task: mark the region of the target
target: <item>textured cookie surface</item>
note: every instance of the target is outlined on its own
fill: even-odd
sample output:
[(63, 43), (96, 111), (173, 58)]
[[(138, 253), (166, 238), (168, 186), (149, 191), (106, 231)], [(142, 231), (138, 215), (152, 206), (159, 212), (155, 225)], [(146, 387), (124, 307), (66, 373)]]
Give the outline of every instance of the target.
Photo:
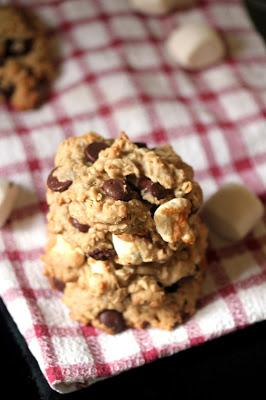
[(69, 307), (74, 318), (84, 323), (90, 323), (111, 333), (116, 333), (126, 326), (137, 327), (152, 326), (169, 329), (182, 321), (184, 315), (188, 316), (193, 314), (201, 284), (204, 267), (204, 254), (206, 246), (206, 231), (197, 214), (202, 202), (202, 191), (193, 178), (193, 170), (174, 151), (168, 144), (151, 150), (141, 143), (132, 143), (124, 132), (114, 141), (104, 139), (93, 132), (80, 137), (73, 137), (61, 143), (55, 158), (55, 167), (51, 172), (47, 180), (47, 198), (49, 206), (48, 223), (49, 240), (44, 257), (45, 273), (54, 285), (64, 290), (63, 300)]
[(41, 104), (45, 99), (49, 90), (50, 83), (54, 75), (54, 67), (51, 60), (51, 52), (45, 34), (45, 29), (38, 18), (19, 8), (8, 6), (0, 6), (0, 101), (6, 101), (13, 107), (18, 110), (24, 110), (33, 108)]

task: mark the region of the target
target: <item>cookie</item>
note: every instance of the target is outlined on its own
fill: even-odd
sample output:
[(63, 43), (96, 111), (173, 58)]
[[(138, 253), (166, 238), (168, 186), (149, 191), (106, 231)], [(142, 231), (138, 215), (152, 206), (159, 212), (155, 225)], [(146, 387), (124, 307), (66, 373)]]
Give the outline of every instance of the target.
[(21, 110), (25, 110), (33, 108), (40, 105), (46, 98), (48, 94), (50, 84), (54, 76), (54, 66), (51, 57), (51, 50), (48, 41), (45, 36), (45, 28), (38, 18), (21, 9), (10, 6), (0, 6), (0, 102), (4, 101), (10, 104), (14, 109)]
[(49, 241), (43, 258), (46, 274), (54, 287), (64, 291), (63, 300), (69, 307), (73, 318), (84, 323), (90, 323), (110, 333), (118, 333), (122, 328), (150, 326), (170, 329), (183, 320), (183, 315), (193, 315), (203, 275), (207, 232), (198, 215), (198, 210), (202, 203), (202, 193), (198, 184), (193, 178), (193, 170), (174, 151), (171, 146), (167, 145), (152, 149), (141, 143), (132, 143), (124, 132), (115, 140), (107, 140), (92, 132), (82, 136), (69, 138), (60, 145), (55, 158), (55, 165), (47, 180), (47, 200), (49, 205), (48, 222)]

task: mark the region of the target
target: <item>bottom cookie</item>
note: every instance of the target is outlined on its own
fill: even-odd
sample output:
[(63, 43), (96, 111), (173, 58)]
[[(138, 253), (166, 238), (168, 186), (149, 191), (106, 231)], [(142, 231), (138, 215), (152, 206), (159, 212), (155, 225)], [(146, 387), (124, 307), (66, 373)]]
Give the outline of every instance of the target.
[(118, 333), (124, 330), (128, 327), (135, 328), (144, 328), (151, 327), (169, 330), (182, 323), (194, 314), (196, 310), (197, 301), (200, 295), (205, 269), (205, 263), (203, 260), (198, 266), (196, 274), (181, 279), (173, 285), (169, 287), (164, 287), (151, 277), (140, 277), (136, 279), (126, 288), (116, 289), (116, 297), (110, 295), (104, 291), (101, 297), (98, 292), (90, 292), (86, 286), (86, 279), (80, 279), (76, 282), (70, 282), (66, 284), (63, 299), (64, 303), (69, 307), (72, 318), (84, 324), (90, 324), (107, 332), (113, 334)]

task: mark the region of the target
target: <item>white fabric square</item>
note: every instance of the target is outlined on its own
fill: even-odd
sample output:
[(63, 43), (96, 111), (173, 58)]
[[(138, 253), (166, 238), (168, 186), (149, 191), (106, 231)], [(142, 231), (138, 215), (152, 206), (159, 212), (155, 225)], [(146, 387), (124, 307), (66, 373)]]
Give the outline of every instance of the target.
[(73, 30), (73, 35), (75, 38), (80, 49), (94, 49), (98, 47), (103, 46), (108, 44), (110, 40), (108, 33), (104, 26), (98, 22), (91, 22), (87, 24), (80, 25)]
[(240, 8), (238, 4), (230, 4), (230, 8), (227, 3), (221, 4), (215, 4), (215, 1), (210, 7), (210, 13), (213, 17), (217, 25), (220, 29), (231, 28), (232, 26), (236, 26), (240, 29), (246, 29), (250, 27), (251, 23), (247, 13), (244, 8)]
[(242, 89), (235, 91), (231, 93), (227, 93), (220, 96), (220, 101), (222, 105), (226, 112), (227, 116), (231, 119), (235, 121), (242, 118), (252, 115), (258, 111), (258, 107), (255, 102), (250, 93)]
[(62, 90), (68, 88), (69, 86), (79, 82), (83, 76), (83, 72), (80, 67), (78, 63), (78, 60), (74, 58), (75, 59), (70, 59), (65, 61), (62, 66), (62, 72), (59, 77), (56, 81), (55, 84), (55, 88), (58, 90)]
[(41, 296), (37, 299), (37, 303), (40, 310), (45, 321), (48, 326), (53, 326), (55, 325), (61, 327), (73, 327), (77, 326), (77, 323), (70, 319), (68, 310), (66, 306), (62, 303), (61, 296), (56, 292), (51, 291), (51, 295), (48, 299)]
[(128, 44), (123, 47), (124, 52), (128, 62), (132, 68), (138, 69), (155, 67), (160, 65), (160, 60), (155, 50), (151, 45), (144, 43), (138, 43), (136, 44)]
[(38, 6), (38, 14), (40, 14), (41, 18), (42, 18), (46, 21), (48, 25), (54, 27), (52, 28), (56, 28), (60, 22), (60, 18), (57, 13), (55, 7), (52, 7), (48, 5), (47, 6), (43, 5), (41, 5), (40, 8)]
[(244, 141), (246, 144), (249, 154), (253, 156), (257, 154), (265, 154), (266, 150), (266, 121), (264, 120), (257, 120), (245, 125), (242, 127), (240, 127)]
[(237, 80), (235, 72), (228, 66), (224, 65), (220, 65), (215, 68), (212, 68), (205, 71), (202, 71), (202, 76), (212, 91), (218, 92), (221, 90), (227, 89), (235, 86), (235, 87), (239, 86), (238, 80)]
[(127, 74), (123, 73), (114, 74), (100, 78), (98, 82), (98, 85), (105, 96), (107, 101), (111, 103), (128, 98), (134, 97), (136, 93), (136, 90), (130, 78)]
[(160, 348), (169, 345), (174, 345), (177, 349), (179, 345), (180, 346), (184, 345), (188, 338), (187, 332), (184, 326), (180, 326), (178, 327), (172, 331), (167, 331), (156, 329), (151, 329), (150, 328), (149, 333), (152, 339), (152, 341), (155, 347), (159, 347)]
[(131, 331), (125, 331), (118, 336), (114, 336), (106, 334), (105, 333), (97, 337), (102, 350), (104, 354), (105, 360), (107, 362), (111, 362), (115, 361), (138, 354), (140, 350), (139, 346)]
[(145, 30), (142, 23), (141, 23), (139, 19), (132, 14), (131, 16), (125, 16), (113, 17), (110, 22), (112, 29), (112, 30), (117, 37), (125, 39), (137, 39), (144, 38), (145, 34)]
[[(9, 130), (14, 129), (14, 124), (11, 117), (8, 113), (1, 113), (0, 120), (1, 131), (2, 130)], [(1, 136), (0, 134), (0, 138), (1, 140)]]
[(235, 324), (231, 314), (225, 302), (222, 298), (217, 298), (211, 303), (204, 306), (206, 307), (199, 309), (196, 315), (192, 318), (198, 325), (203, 335), (210, 336), (214, 331), (218, 335), (225, 331), (225, 330), (229, 330), (233, 328)]
[(117, 0), (113, 1), (107, 0), (101, 0), (101, 4), (105, 11), (109, 13), (116, 12), (131, 11), (128, 1), (122, 0)]
[(230, 153), (228, 148), (229, 144), (227, 144), (224, 136), (222, 132), (218, 129), (213, 129), (208, 131), (208, 139), (211, 145), (215, 158), (217, 161), (219, 165), (224, 165), (230, 163), (231, 161)]
[(115, 120), (117, 125), (121, 130), (125, 129), (130, 137), (135, 139), (139, 136), (149, 132), (150, 130), (150, 124), (148, 119), (147, 114), (143, 108), (135, 103), (136, 104), (132, 103), (134, 104), (115, 110), (114, 115)]
[(2, 139), (0, 135), (0, 157), (1, 167), (3, 167), (10, 164), (11, 163), (18, 163), (26, 160), (26, 156), (25, 154), (23, 145), (21, 140), (19, 136), (17, 136), (10, 134), (12, 135), (2, 137)]
[(21, 296), (20, 296), (16, 298), (9, 302), (8, 309), (10, 313), (16, 315), (17, 321), (17, 323), (19, 326), (22, 334), (25, 334), (29, 326), (33, 325), (33, 317), (30, 311), (29, 305), (27, 304), (27, 300)]
[(170, 102), (164, 101), (166, 102), (162, 102), (156, 103), (156, 112), (160, 119), (162, 126), (167, 129), (177, 127), (187, 126), (191, 124), (191, 118), (185, 106), (180, 102)]
[(36, 156), (40, 159), (47, 157), (52, 157), (55, 153), (59, 144), (64, 138), (62, 129), (58, 126), (46, 127), (48, 128), (42, 127), (32, 131), (32, 138), (36, 152)]
[[(17, 288), (19, 287), (19, 283), (17, 279), (16, 275), (12, 267), (12, 262), (7, 259), (2, 260), (4, 261), (0, 261), (1, 274), (0, 285), (0, 292), (3, 297), (5, 296), (6, 292), (7, 291), (11, 289)], [(4, 251), (5, 247), (1, 239), (1, 251)]]
[(30, 130), (34, 127), (38, 127), (42, 124), (45, 124), (54, 122), (56, 118), (56, 115), (52, 103), (46, 103), (41, 106), (38, 110), (38, 112), (35, 111), (37, 110), (32, 110), (21, 113), (19, 117), (22, 123)]
[(89, 52), (84, 56), (84, 60), (87, 64), (89, 68), (89, 71), (98, 73), (100, 72), (109, 71), (114, 68), (121, 66), (121, 58), (119, 54), (110, 48), (109, 49), (103, 50), (102, 50), (98, 52), (91, 53)]
[(18, 249), (25, 251), (34, 249), (40, 249), (45, 243), (45, 234), (44, 236), (45, 228), (45, 217), (41, 214), (35, 214), (27, 218), (21, 219), (14, 219), (11, 224), (14, 240), (14, 246), (13, 250)]
[(85, 339), (81, 336), (71, 337), (65, 336), (62, 337), (55, 335), (52, 336), (52, 341), (57, 357), (58, 362), (62, 365), (67, 365), (71, 364), (71, 365), (87, 363), (91, 363), (93, 360), (92, 356), (89, 351)]
[(97, 11), (92, 1), (80, 0), (76, 0), (74, 1), (70, 1), (64, 2), (59, 5), (59, 9), (60, 8), (62, 13), (66, 15), (74, 21), (80, 19), (91, 17), (96, 15)]
[(241, 302), (244, 307), (249, 323), (254, 323), (261, 320), (265, 320), (265, 314), (264, 314), (266, 298), (266, 282), (261, 280), (260, 284), (258, 284), (252, 287), (240, 289), (238, 293), (238, 297), (240, 298)]
[(194, 135), (186, 135), (186, 137), (182, 137), (178, 138), (171, 142), (175, 150), (184, 160), (186, 162), (191, 165), (196, 170), (205, 169), (208, 165), (207, 160), (204, 152), (202, 148), (202, 145), (198, 136)]
[(173, 89), (169, 80), (162, 74), (157, 72), (151, 73), (142, 72), (135, 75), (138, 82), (143, 92), (147, 95), (154, 97), (168, 96), (172, 96), (173, 94)]
[(65, 113), (71, 116), (74, 116), (86, 112), (95, 110), (97, 106), (96, 100), (93, 95), (92, 90), (88, 87), (90, 86), (83, 83), (73, 88), (62, 94), (62, 96), (57, 100)]

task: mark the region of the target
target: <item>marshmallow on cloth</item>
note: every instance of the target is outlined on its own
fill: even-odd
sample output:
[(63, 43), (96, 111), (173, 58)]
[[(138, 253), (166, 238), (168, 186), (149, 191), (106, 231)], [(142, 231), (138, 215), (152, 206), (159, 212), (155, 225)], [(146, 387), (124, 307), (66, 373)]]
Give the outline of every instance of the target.
[(242, 240), (255, 226), (264, 213), (264, 207), (260, 200), (251, 192), (245, 187), (241, 185), (232, 183), (224, 186), (207, 201), (203, 209), (203, 214), (206, 222), (213, 231), (222, 237), (234, 241)]
[(18, 187), (13, 183), (6, 180), (2, 178), (0, 178), (0, 227), (2, 227), (5, 223), (9, 216), (13, 208), (18, 192)]
[(203, 24), (197, 24), (187, 24), (178, 28), (172, 32), (167, 41), (167, 48), (171, 58), (183, 67), (192, 70), (198, 70), (215, 64), (223, 59), (225, 55), (225, 47), (223, 41), (216, 31), (207, 25)]
[(196, 0), (131, 0), (132, 7), (137, 11), (142, 12), (140, 13), (155, 15), (160, 15), (168, 13), (175, 9), (190, 6), (196, 3)]

